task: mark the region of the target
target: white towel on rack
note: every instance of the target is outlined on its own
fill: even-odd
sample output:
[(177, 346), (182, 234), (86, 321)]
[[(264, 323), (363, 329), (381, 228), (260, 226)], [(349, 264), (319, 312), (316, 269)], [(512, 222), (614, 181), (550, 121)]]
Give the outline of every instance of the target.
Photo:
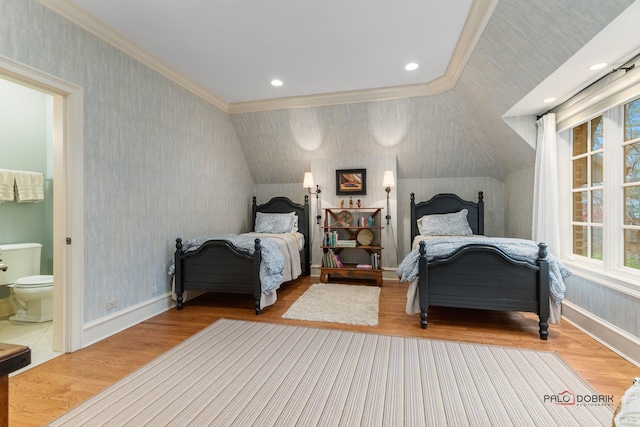
[(13, 170), (0, 169), (0, 203), (7, 201), (14, 201), (14, 194), (15, 174)]
[(44, 178), (42, 173), (23, 171), (15, 171), (16, 195), (16, 199), (18, 203), (27, 202), (38, 202), (44, 200)]

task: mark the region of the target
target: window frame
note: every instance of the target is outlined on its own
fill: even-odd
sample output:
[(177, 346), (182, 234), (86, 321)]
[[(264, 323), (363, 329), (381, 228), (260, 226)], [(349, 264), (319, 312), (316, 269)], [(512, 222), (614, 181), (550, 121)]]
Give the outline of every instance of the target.
[[(624, 152), (623, 146), (629, 144), (624, 139), (624, 105), (640, 97), (640, 86), (635, 93), (628, 94), (626, 99), (599, 111), (591, 110), (589, 116), (584, 114), (574, 117), (571, 124), (558, 132), (560, 229), (571, 231), (560, 234), (561, 258), (568, 268), (578, 274), (589, 279), (635, 296), (640, 296), (640, 270), (624, 266), (624, 238), (623, 234), (624, 196)], [(573, 178), (573, 133), (573, 128), (600, 115), (603, 116), (604, 143), (603, 152), (604, 159), (603, 208), (603, 261), (573, 254)], [(611, 122), (620, 124), (613, 127)], [(587, 188), (592, 189), (591, 184)]]
[[(571, 147), (572, 156), (571, 160), (572, 182), (571, 186), (572, 214), (571, 222), (572, 246), (571, 253), (573, 255), (590, 259), (596, 262), (602, 263), (604, 261), (593, 257), (593, 230), (597, 228), (601, 229), (604, 235), (604, 220), (600, 223), (594, 221), (593, 216), (593, 193), (600, 190), (603, 194), (603, 204), (604, 200), (605, 189), (603, 184), (595, 185), (593, 181), (593, 159), (595, 155), (603, 153), (603, 166), (606, 159), (604, 147), (593, 149), (593, 121), (599, 117), (602, 124), (604, 127), (604, 119), (601, 114), (594, 117), (571, 128)], [(586, 227), (588, 236), (586, 251), (587, 255), (578, 255), (574, 253), (574, 226)], [(575, 207), (574, 200), (575, 193), (586, 193), (587, 197), (587, 216), (586, 221), (576, 221), (573, 209)], [(573, 147), (575, 141), (573, 133), (575, 128), (586, 124), (586, 150), (582, 153), (575, 155)], [(582, 187), (574, 187), (575, 179), (574, 168), (576, 164), (576, 160), (586, 159), (586, 185)], [(603, 247), (602, 255), (604, 259), (606, 254)]]

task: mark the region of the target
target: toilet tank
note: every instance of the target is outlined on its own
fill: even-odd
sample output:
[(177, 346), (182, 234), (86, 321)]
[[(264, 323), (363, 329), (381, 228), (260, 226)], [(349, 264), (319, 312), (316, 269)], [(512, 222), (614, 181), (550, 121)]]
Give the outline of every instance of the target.
[(0, 269), (0, 285), (13, 284), (18, 278), (40, 274), (41, 251), (42, 245), (37, 243), (19, 243), (17, 244), (0, 244), (0, 263), (8, 268), (5, 272)]

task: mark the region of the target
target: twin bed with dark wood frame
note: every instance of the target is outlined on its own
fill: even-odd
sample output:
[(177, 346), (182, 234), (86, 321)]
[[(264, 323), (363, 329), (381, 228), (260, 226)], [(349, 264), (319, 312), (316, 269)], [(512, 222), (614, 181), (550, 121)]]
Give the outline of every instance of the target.
[[(546, 340), (548, 336), (548, 319), (550, 314), (549, 299), (549, 265), (545, 259), (547, 255), (546, 245), (540, 242), (536, 264), (515, 260), (496, 247), (484, 244), (470, 244), (462, 246), (449, 256), (427, 262), (425, 251), (426, 242), (422, 241), (420, 245), (418, 276), (421, 328), (428, 328), (428, 309), (430, 305), (473, 309), (532, 312), (538, 314), (540, 339)], [(483, 193), (479, 192), (478, 203), (466, 201), (453, 194), (439, 194), (427, 201), (415, 203), (415, 194), (411, 193), (411, 243), (419, 233), (417, 220), (424, 215), (454, 213), (467, 208), (469, 224), (474, 234), (484, 234), (484, 208)]]
[[(178, 310), (183, 309), (183, 291), (196, 291), (215, 292), (252, 295), (255, 302), (255, 311), (257, 315), (261, 313), (260, 302), (262, 293), (260, 275), (261, 252), (260, 239), (255, 238), (255, 250), (253, 255), (225, 240), (208, 240), (196, 250), (184, 252), (182, 246), (182, 238), (177, 238), (176, 243), (176, 250), (174, 255), (175, 267), (175, 288)], [(311, 268), (309, 208), (308, 195), (305, 195), (304, 205), (297, 204), (285, 197), (275, 197), (265, 204), (257, 205), (255, 196), (252, 205), (252, 230), (255, 229), (256, 216), (257, 212), (268, 213), (284, 213), (295, 212), (298, 217), (298, 231), (304, 235), (305, 241), (304, 249), (300, 253), (302, 273), (308, 276)]]

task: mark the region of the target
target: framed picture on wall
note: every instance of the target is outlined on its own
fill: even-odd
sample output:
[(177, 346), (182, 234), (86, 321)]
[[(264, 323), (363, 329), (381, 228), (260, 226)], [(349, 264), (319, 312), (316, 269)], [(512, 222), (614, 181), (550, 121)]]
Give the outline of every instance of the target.
[(343, 170), (336, 170), (336, 195), (366, 195), (366, 169), (345, 169)]

